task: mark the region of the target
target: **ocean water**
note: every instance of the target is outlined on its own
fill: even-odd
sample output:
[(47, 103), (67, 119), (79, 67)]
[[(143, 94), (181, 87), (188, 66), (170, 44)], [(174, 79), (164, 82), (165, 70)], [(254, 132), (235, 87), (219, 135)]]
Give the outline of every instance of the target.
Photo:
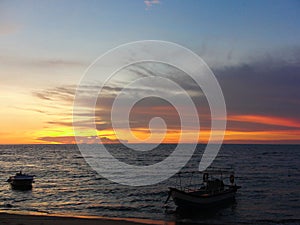
[[(104, 178), (93, 170), (85, 161), (76, 145), (1, 145), (0, 150), (0, 210), (8, 212), (34, 212), (38, 213), (104, 216), (112, 217), (141, 218), (157, 220), (172, 221), (180, 223), (237, 224), (300, 224), (300, 145), (223, 145), (212, 166), (219, 167), (233, 167), (235, 171), (236, 183), (243, 187), (237, 192), (235, 203), (209, 213), (197, 212), (191, 215), (182, 214), (177, 212), (174, 203), (170, 200), (167, 210), (163, 206), (168, 194), (168, 187), (176, 185), (178, 174), (158, 184), (142, 187), (134, 187), (116, 184)], [(137, 165), (149, 165), (161, 161), (173, 151), (175, 146), (165, 144), (149, 152), (139, 152), (131, 151), (119, 145), (109, 145), (110, 152), (121, 161)], [(28, 173), (36, 175), (34, 186), (31, 191), (22, 191), (12, 190), (6, 181), (9, 176), (21, 169)], [(193, 157), (181, 171), (197, 171), (205, 145), (198, 145)], [(183, 180), (189, 180), (189, 173), (182, 173)], [(149, 174), (148, 180), (153, 175)]]

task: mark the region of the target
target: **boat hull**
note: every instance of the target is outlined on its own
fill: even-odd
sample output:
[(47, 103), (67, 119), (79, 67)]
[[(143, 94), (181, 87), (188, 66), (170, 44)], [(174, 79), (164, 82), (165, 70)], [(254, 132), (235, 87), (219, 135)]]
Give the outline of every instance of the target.
[(24, 181), (14, 181), (10, 182), (10, 184), (13, 189), (24, 190), (28, 190), (32, 189), (32, 181), (27, 181), (28, 180)]
[(232, 202), (235, 200), (235, 195), (237, 188), (230, 188), (227, 190), (217, 194), (213, 195), (205, 195), (201, 194), (201, 195), (196, 192), (186, 192), (179, 190), (175, 188), (170, 188), (170, 193), (173, 200), (178, 207), (183, 208), (187, 208), (196, 209), (194, 208), (203, 209), (208, 209), (223, 205), (223, 204), (227, 203)]
[(10, 184), (13, 189), (22, 190), (28, 190), (32, 189), (32, 183), (34, 182), (33, 177), (34, 176), (15, 176), (11, 177), (6, 181)]

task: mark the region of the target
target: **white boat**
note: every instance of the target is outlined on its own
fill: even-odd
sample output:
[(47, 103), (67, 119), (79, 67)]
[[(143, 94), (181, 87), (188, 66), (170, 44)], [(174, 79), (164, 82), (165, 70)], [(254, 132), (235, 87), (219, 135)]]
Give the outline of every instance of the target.
[(234, 175), (232, 174), (229, 176), (230, 184), (224, 184), (223, 180), (223, 175), (219, 178), (210, 177), (209, 172), (203, 172), (203, 182), (200, 188), (195, 189), (191, 188), (181, 188), (169, 187), (169, 195), (166, 204), (171, 196), (177, 206), (182, 209), (209, 209), (217, 207), (225, 204), (226, 203), (231, 202), (235, 199), (235, 195), (238, 189), (242, 188), (234, 183)]
[(11, 186), (13, 189), (26, 190), (32, 189), (32, 183), (34, 183), (34, 175), (23, 174), (21, 170), (18, 174), (17, 172), (15, 176), (10, 176), (8, 180), (7, 181)]

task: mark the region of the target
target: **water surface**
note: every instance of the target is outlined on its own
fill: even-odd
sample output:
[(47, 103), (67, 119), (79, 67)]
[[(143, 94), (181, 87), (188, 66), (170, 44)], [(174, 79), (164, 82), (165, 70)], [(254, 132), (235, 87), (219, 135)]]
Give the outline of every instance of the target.
[[(0, 176), (1, 181), (0, 190), (0, 210), (21, 212), (37, 212), (79, 215), (88, 215), (118, 217), (128, 217), (185, 222), (219, 224), (250, 224), (254, 223), (263, 224), (300, 224), (300, 146), (296, 145), (223, 145), (221, 151), (212, 166), (232, 166), (235, 170), (237, 184), (242, 186), (237, 195), (235, 203), (215, 212), (192, 215), (176, 214), (174, 204), (170, 201), (168, 210), (162, 207), (167, 196), (168, 187), (175, 185), (177, 175), (159, 184), (143, 187), (133, 187), (116, 184), (107, 180), (96, 173), (86, 162), (75, 145), (1, 145), (0, 150), (0, 163), (1, 167)], [(149, 165), (161, 161), (174, 150), (175, 145), (161, 145), (156, 149), (147, 153), (138, 153), (129, 150), (119, 145), (110, 145), (110, 152), (121, 161), (137, 165)], [(9, 176), (21, 169), (26, 172), (36, 175), (36, 182), (32, 190), (27, 192), (11, 190), (9, 186), (5, 181)], [(198, 145), (195, 154), (182, 171), (196, 171), (205, 145)], [(182, 175), (185, 180), (189, 179), (188, 175)], [(149, 174), (145, 179), (150, 179), (153, 174)]]

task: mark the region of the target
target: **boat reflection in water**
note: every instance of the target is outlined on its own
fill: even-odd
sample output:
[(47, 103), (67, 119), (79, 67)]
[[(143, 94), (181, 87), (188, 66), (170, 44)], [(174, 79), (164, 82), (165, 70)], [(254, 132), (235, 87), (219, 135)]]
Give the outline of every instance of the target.
[[(202, 211), (215, 210), (221, 208), (231, 203), (235, 203), (235, 195), (238, 189), (242, 188), (236, 185), (235, 182), (234, 172), (222, 169), (210, 169), (203, 172), (202, 178), (203, 182), (195, 186), (188, 184), (187, 186), (183, 186), (181, 180), (179, 187), (169, 187), (169, 194), (165, 204), (167, 203), (171, 196), (177, 207), (177, 212), (190, 211), (199, 211), (200, 208)], [(223, 183), (228, 178), (230, 184)], [(179, 173), (179, 179), (181, 179), (181, 176)], [(190, 183), (192, 180), (190, 178)]]
[(16, 175), (14, 176), (10, 176), (7, 182), (11, 185), (12, 189), (19, 190), (30, 190), (32, 189), (32, 185), (34, 182), (34, 175), (29, 175), (24, 173), (23, 174), (21, 170), (20, 172), (16, 173)]

